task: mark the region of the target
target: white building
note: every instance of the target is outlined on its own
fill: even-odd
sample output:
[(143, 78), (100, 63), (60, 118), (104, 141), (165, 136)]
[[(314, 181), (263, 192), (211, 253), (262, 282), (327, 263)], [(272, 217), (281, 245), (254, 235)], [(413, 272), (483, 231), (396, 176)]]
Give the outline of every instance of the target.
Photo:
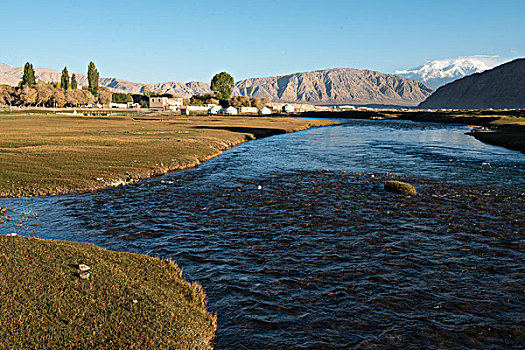
[(215, 106), (210, 107), (207, 111), (208, 114), (211, 114), (216, 115), (220, 113), (221, 111), (221, 107), (215, 105)]
[(296, 110), (295, 109), (293, 105), (287, 105), (289, 104), (282, 106), (282, 112), (287, 113), (292, 113)]
[(128, 108), (128, 107), (127, 103), (110, 103), (109, 106), (109, 108)]
[(272, 114), (272, 110), (271, 109), (267, 107), (262, 107), (264, 108), (259, 109), (258, 114), (261, 115), (265, 115)]
[(150, 97), (149, 100), (149, 107), (153, 109), (154, 109), (177, 110), (184, 105), (184, 101), (182, 97), (171, 98), (165, 97)]
[(255, 107), (241, 107), (240, 113), (243, 114), (256, 114), (258, 111), (259, 110)]
[(224, 114), (231, 115), (236, 115), (238, 114), (238, 110), (232, 106), (229, 107), (224, 110), (223, 111)]

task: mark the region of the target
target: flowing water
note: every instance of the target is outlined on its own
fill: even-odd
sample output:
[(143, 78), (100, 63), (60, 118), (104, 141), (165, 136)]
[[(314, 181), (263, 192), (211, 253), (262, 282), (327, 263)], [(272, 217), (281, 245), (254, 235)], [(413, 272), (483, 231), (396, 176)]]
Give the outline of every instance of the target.
[[(174, 259), (184, 270), (185, 278), (201, 282), (209, 298), (209, 308), (218, 314), (217, 349), (306, 348), (525, 348), (525, 154), (480, 143), (465, 133), (468, 127), (399, 121), (341, 120), (341, 124), (253, 141), (234, 148), (194, 169), (173, 173), (130, 186), (77, 195), (42, 198), (5, 199), (0, 202), (21, 212), (38, 213), (20, 234), (93, 243), (108, 249), (141, 253)], [(384, 192), (383, 181), (397, 177), (414, 183), (420, 194), (408, 197)], [(0, 225), (0, 234), (16, 229), (10, 224)]]

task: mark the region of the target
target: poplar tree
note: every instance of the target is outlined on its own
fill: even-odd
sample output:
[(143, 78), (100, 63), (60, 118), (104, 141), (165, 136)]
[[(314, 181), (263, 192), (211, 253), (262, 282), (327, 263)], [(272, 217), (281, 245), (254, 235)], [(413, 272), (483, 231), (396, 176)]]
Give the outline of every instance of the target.
[(27, 85), (25, 86), (31, 87), (35, 85), (36, 84), (35, 73), (32, 65), (28, 61), (24, 66), (24, 71), (22, 79), (22, 85)]
[(88, 66), (88, 89), (95, 97), (98, 93), (99, 85), (98, 87), (99, 74), (96, 68), (94, 63), (91, 61)]
[(65, 90), (66, 91), (69, 89), (70, 83), (69, 73), (68, 72), (67, 67), (63, 67), (65, 68), (62, 70), (61, 83), (61, 88)]
[(76, 90), (78, 86), (77, 79), (76, 81), (76, 76), (73, 72), (71, 79), (71, 86), (72, 90)]

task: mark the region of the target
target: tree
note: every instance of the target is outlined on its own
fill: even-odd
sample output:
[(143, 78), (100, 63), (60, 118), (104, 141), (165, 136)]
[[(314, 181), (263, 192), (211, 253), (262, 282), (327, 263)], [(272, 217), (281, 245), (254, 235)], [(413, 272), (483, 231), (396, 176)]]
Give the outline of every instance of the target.
[(78, 84), (76, 78), (76, 76), (73, 72), (71, 79), (71, 88), (72, 90), (76, 90), (78, 88)]
[(212, 80), (210, 86), (211, 90), (215, 92), (219, 99), (225, 101), (229, 100), (232, 93), (232, 89), (234, 85), (234, 81), (233, 77), (229, 74), (225, 72), (222, 72), (215, 75)]
[(205, 93), (207, 94), (199, 95), (194, 95), (189, 99), (188, 104), (195, 105), (217, 104), (219, 103), (219, 101), (213, 93)]
[(124, 103), (133, 102), (133, 97), (132, 99), (131, 95), (124, 93), (113, 93), (112, 96), (112, 102), (117, 103)]
[(96, 68), (94, 63), (91, 61), (88, 66), (88, 88), (91, 93), (95, 96), (97, 96), (99, 88), (98, 82), (99, 78), (99, 74)]
[(251, 106), (251, 102), (249, 98), (245, 96), (233, 96), (230, 100), (230, 105), (236, 108), (246, 107), (250, 107)]
[(63, 71), (62, 69), (61, 82), (61, 88), (66, 91), (69, 89), (70, 85), (70, 81), (69, 74), (67, 68), (68, 67), (64, 67)]
[(24, 86), (32, 87), (36, 84), (35, 73), (33, 67), (33, 65), (28, 62), (26, 62), (24, 67), (24, 71), (21, 85)]
[(19, 89), (18, 94), (18, 104), (28, 106), (35, 104), (37, 101), (37, 94), (36, 90), (26, 85)]
[(112, 102), (112, 93), (108, 88), (104, 87), (100, 87), (98, 91), (98, 96), (97, 94), (98, 100), (98, 102), (103, 105), (107, 105)]
[(0, 105), (7, 105), (11, 106), (11, 105), (15, 98), (15, 88), (11, 86), (7, 85), (0, 85)]
[(50, 106), (51, 102), (50, 101), (56, 89), (53, 85), (45, 84), (37, 84), (34, 88), (37, 94), (36, 99), (37, 107), (38, 105), (45, 106)]
[(66, 104), (67, 103), (65, 94), (63, 90), (59, 89), (55, 89), (51, 97), (51, 103), (57, 107), (64, 107)]

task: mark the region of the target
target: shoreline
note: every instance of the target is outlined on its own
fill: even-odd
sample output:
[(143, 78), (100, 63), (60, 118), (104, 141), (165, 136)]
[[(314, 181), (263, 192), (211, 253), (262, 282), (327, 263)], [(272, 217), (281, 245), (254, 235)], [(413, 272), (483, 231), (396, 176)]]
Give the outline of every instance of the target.
[[(231, 117), (213, 116), (199, 117), (157, 118), (145, 120), (139, 117), (131, 117), (111, 120), (106, 118), (81, 118), (41, 115), (7, 116), (13, 124), (13, 129), (17, 128), (22, 119), (39, 124), (51, 129), (61, 123), (93, 124), (97, 131), (96, 140), (92, 141), (93, 131), (65, 129), (56, 132), (56, 140), (52, 135), (46, 134), (42, 137), (36, 136), (32, 142), (19, 141), (25, 134), (19, 132), (14, 135), (7, 133), (4, 147), (0, 144), (0, 164), (5, 164), (0, 171), (4, 186), (0, 188), (0, 198), (38, 197), (86, 193), (108, 188), (131, 184), (168, 173), (197, 167), (203, 162), (219, 156), (225, 151), (244, 142), (275, 135), (300, 131), (310, 128), (338, 124), (334, 121), (287, 118), (255, 117), (241, 116)], [(84, 149), (70, 140), (72, 132), (78, 139), (88, 135), (90, 139), (85, 142)], [(121, 131), (130, 124), (137, 124), (130, 134), (139, 134), (139, 137), (130, 139), (128, 131)], [(116, 131), (100, 131), (106, 129), (110, 122)], [(116, 138), (104, 137), (105, 134), (118, 134)], [(110, 151), (100, 148), (101, 144), (111, 147)], [(18, 182), (9, 173), (22, 177)], [(140, 165), (138, 168), (135, 158), (139, 158)], [(136, 154), (126, 156), (128, 150)], [(86, 162), (90, 168), (84, 173)], [(51, 179), (46, 182), (46, 171)], [(65, 167), (64, 172), (60, 172), (60, 166)], [(0, 114), (0, 121), (7, 118)], [(88, 164), (85, 157), (91, 157)], [(171, 152), (166, 148), (174, 148)], [(61, 143), (61, 137), (66, 141)], [(93, 164), (100, 165), (98, 169)], [(9, 143), (15, 143), (15, 147)]]

